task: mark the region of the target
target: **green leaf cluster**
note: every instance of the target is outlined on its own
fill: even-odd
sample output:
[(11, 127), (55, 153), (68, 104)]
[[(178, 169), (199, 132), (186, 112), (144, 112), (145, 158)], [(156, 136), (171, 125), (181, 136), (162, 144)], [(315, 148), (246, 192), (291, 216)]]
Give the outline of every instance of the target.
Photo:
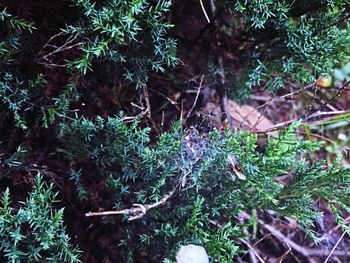
[(42, 176), (38, 175), (35, 179), (34, 184), (34, 188), (25, 202), (21, 202), (21, 207), (15, 209), (10, 206), (10, 194), (9, 189), (6, 189), (2, 196), (0, 210), (0, 248), (8, 262), (73, 262), (80, 262), (80, 251), (75, 247), (70, 244), (70, 239), (65, 230), (63, 222), (63, 209), (57, 210), (53, 209), (53, 204), (58, 201), (56, 199), (57, 193), (53, 193), (52, 185), (48, 186), (43, 182)]
[[(17, 74), (16, 67), (11, 66), (15, 54), (19, 54), (23, 51), (20, 49), (21, 37), (28, 32), (31, 33), (35, 28), (33, 24), (10, 14), (5, 7), (0, 13), (0, 26), (3, 36), (0, 42), (0, 100), (2, 104), (0, 107), (0, 115), (2, 118), (2, 122), (6, 122), (10, 114), (17, 126), (25, 129), (28, 127), (23, 119), (21, 112), (24, 108), (29, 106), (24, 104), (29, 100), (29, 87), (26, 87), (25, 82), (20, 74)], [(3, 104), (8, 110), (3, 110)]]
[(18, 18), (9, 13), (6, 8), (5, 8), (0, 11), (0, 28), (4, 34), (6, 36), (0, 40), (0, 58), (1, 62), (0, 64), (2, 69), (2, 65), (10, 61), (12, 54), (19, 50), (20, 42), (20, 38), (23, 33), (27, 31), (31, 33), (35, 28), (32, 23), (26, 21)]
[[(29, 34), (36, 30), (34, 24), (10, 14), (5, 7), (0, 13), (0, 27), (5, 37), (0, 41), (0, 68), (2, 72), (0, 76), (0, 99), (3, 105), (0, 109), (0, 113), (5, 121), (10, 121), (14, 120), (17, 127), (28, 129), (27, 119), (35, 118), (37, 125), (47, 128), (53, 124), (60, 117), (65, 117), (73, 102), (79, 101), (80, 97), (77, 75), (83, 77), (96, 69), (108, 72), (108, 79), (113, 79), (113, 85), (126, 83), (138, 87), (145, 85), (149, 77), (149, 72), (164, 72), (168, 67), (173, 68), (180, 62), (176, 56), (177, 41), (169, 36), (167, 31), (174, 26), (168, 20), (166, 16), (171, 7), (171, 1), (163, 1), (151, 2), (142, 0), (130, 1), (123, 1), (107, 0), (96, 3), (89, 1), (72, 0), (78, 13), (75, 19), (61, 28), (57, 28), (61, 33), (50, 38), (46, 44), (38, 49), (32, 45), (37, 41), (36, 37)], [(43, 100), (41, 96), (47, 85), (46, 77), (47, 71), (43, 70), (39, 65), (49, 68), (62, 67), (71, 78), (61, 90)], [(15, 61), (22, 60), (27, 56), (32, 58), (32, 70), (37, 74), (34, 78), (26, 69)], [(63, 44), (54, 42), (59, 38), (63, 39)], [(71, 52), (67, 56), (65, 52)], [(55, 60), (59, 61), (56, 65)]]
[(114, 62), (116, 67), (120, 67), (123, 76), (125, 80), (133, 82), (139, 87), (147, 82), (149, 70), (165, 72), (165, 67), (173, 67), (179, 63), (176, 57), (176, 41), (167, 36), (167, 30), (174, 26), (166, 21), (165, 15), (169, 10), (171, 6), (171, 1), (158, 1), (153, 4), (148, 1), (141, 0), (127, 1), (106, 0), (98, 3), (82, 0), (74, 0), (75, 4), (81, 8), (83, 14), (78, 24), (68, 26), (63, 31), (69, 36), (73, 36), (81, 42), (81, 50), (83, 55), (80, 58), (72, 60), (69, 66), (76, 69), (85, 74), (89, 70), (93, 70), (93, 63), (108, 61)]
[[(114, 193), (115, 199), (114, 209), (122, 210), (136, 204), (153, 204), (172, 192), (172, 195), (165, 203), (150, 210), (140, 221), (141, 226), (130, 224), (124, 229), (123, 238), (120, 244), (126, 260), (132, 261), (134, 253), (142, 251), (171, 257), (180, 245), (190, 243), (200, 244), (206, 247), (212, 258), (223, 262), (229, 262), (238, 252), (239, 238), (243, 237), (244, 229), (249, 225), (241, 225), (236, 218), (241, 212), (255, 210), (274, 211), (281, 215), (295, 219), (304, 226), (306, 231), (315, 239), (313, 223), (322, 213), (312, 202), (317, 198), (322, 198), (330, 202), (339, 223), (345, 226), (341, 212), (349, 210), (348, 188), (350, 184), (350, 171), (337, 165), (326, 170), (324, 163), (309, 164), (306, 154), (317, 150), (320, 146), (312, 142), (300, 140), (295, 134), (295, 129), (300, 123), (292, 125), (276, 138), (270, 138), (264, 154), (256, 150), (256, 136), (248, 132), (214, 130), (208, 134), (200, 134), (194, 129), (183, 131), (179, 124), (175, 124), (171, 132), (162, 134), (155, 146), (149, 143), (148, 129), (141, 129), (134, 125), (128, 126), (122, 114), (104, 121), (100, 117), (93, 121), (77, 117), (74, 126), (64, 126), (62, 130), (62, 151), (75, 165), (74, 169), (84, 168), (82, 164), (88, 162), (100, 171), (101, 175), (106, 178), (106, 189)], [(234, 154), (241, 165), (246, 180), (239, 180), (227, 159)], [(82, 171), (80, 178), (83, 182), (92, 175), (87, 171)], [(283, 184), (281, 178), (288, 176), (292, 179), (288, 182)]]
[[(207, 133), (199, 133), (194, 127), (185, 131), (180, 123), (174, 123), (170, 131), (154, 139), (149, 128), (140, 128), (140, 119), (127, 117), (122, 113), (112, 116), (86, 118), (83, 105), (81, 97), (92, 90), (94, 83), (120, 89), (127, 83), (141, 87), (147, 83), (151, 71), (162, 73), (180, 63), (176, 56), (177, 41), (168, 35), (172, 26), (167, 15), (172, 9), (172, 1), (154, 1), (136, 0), (128, 1), (104, 0), (95, 2), (88, 0), (72, 0), (74, 7), (62, 5), (57, 8), (67, 8), (67, 13), (76, 11), (64, 27), (40, 31), (38, 39), (44, 39), (44, 46), (36, 47), (37, 39), (31, 32), (36, 29), (32, 23), (10, 14), (5, 7), (0, 10), (1, 39), (0, 44), (0, 126), (3, 136), (1, 147), (8, 151), (0, 156), (1, 168), (8, 177), (13, 169), (24, 168), (27, 148), (20, 146), (24, 141), (31, 145), (31, 140), (43, 131), (52, 132), (52, 142), (46, 142), (48, 147), (60, 146), (57, 151), (70, 166), (67, 170), (67, 176), (77, 189), (77, 195), (81, 202), (93, 206), (89, 187), (91, 182), (105, 182), (104, 194), (114, 200), (105, 209), (125, 210), (135, 204), (152, 205), (171, 195), (165, 202), (151, 209), (139, 220), (133, 223), (127, 215), (116, 219), (123, 226), (120, 230), (119, 248), (122, 262), (133, 262), (141, 252), (158, 259), (172, 258), (180, 245), (194, 243), (205, 247), (214, 261), (230, 262), (239, 251), (240, 241), (252, 223), (241, 224), (237, 218), (242, 211), (273, 211), (280, 215), (298, 220), (309, 234), (315, 238), (313, 222), (322, 214), (314, 204), (316, 198), (327, 200), (338, 222), (347, 230), (343, 217), (343, 211), (349, 212), (350, 171), (337, 164), (327, 168), (323, 162), (311, 164), (307, 154), (318, 150), (317, 144), (299, 139), (295, 134), (296, 124), (289, 127), (276, 138), (270, 138), (264, 153), (256, 150), (256, 136), (248, 132), (215, 130)], [(226, 50), (239, 50), (241, 62), (239, 74), (227, 74), (226, 60), (222, 59), (223, 64), (208, 67), (218, 81), (238, 99), (246, 98), (253, 87), (263, 85), (272, 90), (282, 88), (289, 81), (305, 84), (314, 81), (320, 73), (334, 71), (335, 80), (349, 81), (349, 44), (348, 1), (314, 0), (310, 1), (290, 0), (282, 1), (260, 0), (215, 0), (217, 14), (229, 13), (232, 24), (225, 23), (232, 30), (223, 30), (219, 20), (210, 25), (219, 28), (225, 35), (224, 45), (230, 37), (239, 38)], [(52, 207), (57, 195), (37, 177), (33, 192), (18, 210), (9, 206), (9, 190), (4, 192), (0, 212), (0, 247), (8, 261), (15, 262), (26, 260), (30, 262), (79, 262), (79, 251), (71, 246), (63, 225), (63, 210), (56, 211)], [(238, 161), (246, 180), (239, 179), (229, 160), (233, 155)], [(56, 66), (64, 72), (57, 72), (65, 77), (63, 86), (55, 85), (52, 75), (56, 73)], [(42, 62), (42, 56), (54, 56)], [(25, 130), (20, 137), (17, 127)], [(52, 37), (52, 32), (61, 32)]]
[[(237, 46), (244, 54), (244, 69), (241, 70), (239, 78), (232, 78), (228, 73), (227, 89), (230, 94), (240, 99), (248, 96), (252, 87), (263, 86), (273, 91), (284, 87), (288, 81), (308, 84), (314, 81), (323, 73), (330, 73), (339, 66), (348, 62), (350, 51), (348, 44), (350, 35), (350, 29), (348, 21), (348, 1), (315, 0), (311, 1), (274, 1), (268, 0), (258, 1), (254, 0), (232, 1), (220, 0), (221, 10), (229, 9), (232, 13), (233, 19), (232, 27), (234, 27), (237, 19), (241, 19), (245, 22), (241, 29), (237, 29), (241, 37), (241, 47)], [(237, 82), (245, 87), (236, 90)]]

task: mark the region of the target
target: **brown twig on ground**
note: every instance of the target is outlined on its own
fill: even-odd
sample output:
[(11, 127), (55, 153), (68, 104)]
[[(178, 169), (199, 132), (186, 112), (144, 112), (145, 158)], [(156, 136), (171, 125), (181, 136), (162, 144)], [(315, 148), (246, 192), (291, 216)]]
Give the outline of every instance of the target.
[(260, 256), (256, 250), (250, 243), (245, 240), (241, 238), (239, 240), (246, 245), (249, 249), (249, 252), (250, 250), (252, 254), (253, 253), (256, 258), (262, 263), (266, 263), (265, 262)]
[(155, 93), (156, 93), (161, 96), (167, 100), (173, 105), (174, 105), (174, 106), (179, 104), (179, 103), (173, 100), (167, 96), (160, 92), (154, 89), (150, 88), (149, 90)]
[(324, 262), (325, 263), (327, 263), (330, 258), (341, 241), (346, 233), (347, 232), (343, 232), (343, 233), (340, 238), (339, 238), (337, 242), (332, 249)]
[(154, 121), (151, 114), (151, 106), (150, 102), (148, 89), (146, 85), (144, 84), (142, 88), (143, 93), (143, 97), (146, 103), (146, 109), (145, 113), (146, 113), (149, 120), (153, 126), (158, 135), (160, 132), (158, 128), (156, 123)]
[[(347, 90), (347, 86), (349, 86), (350, 85), (350, 81), (346, 83), (345, 83), (338, 91), (336, 95), (332, 96), (328, 101), (322, 103), (318, 111), (308, 116), (307, 116), (310, 111), (310, 109), (299, 118), (298, 119), (294, 119), (279, 123), (270, 128), (265, 130), (253, 131), (251, 132), (261, 133), (265, 133), (275, 131), (284, 128), (294, 122), (300, 119), (301, 120), (305, 123), (310, 123), (306, 121), (308, 120), (323, 115), (334, 115), (346, 113), (349, 111), (343, 111), (323, 112), (319, 111), (325, 106), (330, 105), (329, 103), (335, 98), (341, 94), (344, 90)], [(255, 110), (258, 110), (267, 106), (273, 102), (277, 100), (295, 95), (296, 95), (316, 85), (314, 84), (316, 83), (310, 83), (310, 84), (302, 88), (284, 95), (282, 96), (278, 96), (270, 100), (248, 113), (242, 121), (241, 126)]]
[[(322, 104), (318, 107), (318, 111), (321, 111), (322, 110), (324, 106), (329, 105), (329, 103), (337, 97), (339, 97), (341, 93), (345, 90), (347, 90), (347, 86), (349, 86), (350, 85), (350, 81), (346, 82), (341, 88), (340, 87), (337, 93), (328, 100)], [(304, 119), (307, 114), (308, 113), (306, 113), (302, 115), (301, 118)]]
[[(341, 93), (345, 90), (347, 90), (347, 86), (349, 86), (350, 85), (350, 81), (348, 81), (340, 88), (339, 88), (337, 93), (325, 102), (320, 105), (317, 110), (318, 112), (322, 110), (324, 107), (330, 105), (330, 102), (335, 99), (335, 98), (340, 96)], [(309, 114), (310, 110), (310, 109), (304, 113), (300, 118), (301, 119), (306, 119), (308, 114)]]
[[(324, 238), (326, 236), (324, 235), (329, 235), (333, 233), (339, 229), (340, 228), (342, 227), (339, 225), (336, 226), (331, 229), (326, 233), (321, 236), (320, 239)], [(350, 222), (350, 216), (348, 216), (344, 219), (344, 223), (346, 224), (349, 224)]]
[(143, 90), (142, 88), (143, 94), (143, 96), (146, 103), (146, 109), (148, 118), (151, 118), (151, 107), (149, 97), (148, 90), (146, 85), (143, 85)]
[[(305, 94), (310, 97), (313, 98), (312, 103), (311, 103), (312, 105), (314, 101), (318, 101), (321, 104), (323, 104), (328, 107), (328, 109), (333, 111), (337, 111), (339, 110), (330, 104), (325, 104), (326, 102), (321, 98), (317, 98), (315, 95), (315, 93), (312, 93), (308, 91), (306, 91)], [(317, 91), (317, 89), (314, 90)]]
[[(302, 120), (302, 123), (305, 124), (317, 124), (318, 122), (322, 122), (330, 120), (334, 118), (334, 115), (339, 115), (350, 113), (350, 111), (340, 111), (322, 112), (318, 111), (308, 116), (303, 119), (293, 119), (283, 122), (276, 124), (273, 126), (267, 129), (263, 130), (255, 130), (251, 132), (258, 133), (265, 133), (282, 129), (294, 122), (300, 120)], [(324, 116), (330, 116), (328, 115), (333, 115), (332, 117), (325, 118), (321, 120), (313, 121), (308, 121), (308, 120), (319, 117)]]
[(188, 118), (189, 118), (197, 103), (199, 96), (199, 95), (201, 91), (204, 77), (202, 74), (198, 89), (197, 90), (196, 96), (194, 102), (192, 106), (188, 112), (184, 120), (183, 121), (184, 124)]
[(283, 255), (279, 257), (279, 263), (282, 263), (283, 261), (292, 250), (290, 246), (287, 244), (285, 245), (289, 248), (288, 249)]
[(135, 220), (141, 218), (145, 215), (147, 211), (153, 208), (161, 205), (165, 203), (174, 193), (177, 187), (158, 201), (152, 204), (144, 204), (146, 205), (140, 204), (135, 204), (130, 208), (122, 210), (114, 211), (94, 212), (89, 212), (84, 215), (87, 217), (96, 216), (100, 216), (121, 215), (126, 215), (130, 216), (128, 220), (130, 221)]
[[(350, 251), (335, 251), (336, 245), (335, 247), (332, 251), (321, 249), (312, 249), (301, 246), (290, 239), (278, 230), (272, 226), (266, 223), (262, 220), (258, 218), (258, 223), (264, 228), (270, 232), (270, 233), (281, 241), (289, 246), (297, 252), (304, 256), (308, 258), (311, 263), (315, 262), (316, 263), (310, 256), (316, 256), (320, 257), (324, 256), (328, 256), (332, 253), (333, 256), (348, 256), (350, 255)], [(247, 213), (246, 212), (242, 212), (241, 214), (243, 218), (249, 219), (252, 217)]]
[(242, 125), (247, 120), (250, 115), (254, 113), (254, 111), (259, 110), (263, 108), (276, 101), (289, 97), (299, 94), (304, 91), (314, 86), (315, 85), (314, 81), (313, 83), (311, 83), (302, 88), (284, 95), (280, 96), (277, 96), (256, 108), (247, 114), (243, 120), (242, 121)]

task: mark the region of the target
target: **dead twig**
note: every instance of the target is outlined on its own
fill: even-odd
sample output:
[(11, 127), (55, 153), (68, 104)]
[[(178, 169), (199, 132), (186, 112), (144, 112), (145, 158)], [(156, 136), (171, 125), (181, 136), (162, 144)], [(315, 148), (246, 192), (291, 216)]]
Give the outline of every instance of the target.
[(149, 120), (153, 126), (158, 135), (160, 132), (158, 128), (156, 123), (154, 121), (151, 115), (151, 105), (150, 103), (148, 89), (146, 85), (144, 83), (143, 88), (143, 97), (146, 103), (146, 109), (145, 113), (146, 113)]
[(313, 83), (311, 83), (302, 88), (284, 95), (280, 96), (277, 96), (256, 108), (255, 108), (247, 114), (243, 120), (242, 119), (241, 126), (247, 121), (248, 117), (256, 111), (260, 110), (260, 109), (264, 108), (274, 102), (288, 97), (293, 97), (291, 96), (297, 95), (306, 90), (314, 86), (315, 85), (314, 81)]
[[(277, 124), (270, 128), (265, 130), (255, 131), (252, 132), (261, 133), (265, 133), (278, 130), (284, 128), (294, 122), (300, 119), (304, 123), (308, 123), (307, 120), (324, 115), (325, 115), (325, 113), (321, 113), (320, 109), (321, 109), (325, 106), (330, 105), (330, 102), (335, 98), (341, 94), (344, 90), (347, 90), (347, 86), (349, 86), (350, 85), (350, 81), (346, 83), (340, 88), (339, 87), (337, 94), (331, 98), (327, 101), (322, 103), (318, 111), (308, 116), (307, 116), (310, 110), (310, 109), (299, 118), (290, 120)], [(241, 122), (242, 126), (247, 120), (250, 115), (256, 110), (258, 110), (267, 106), (273, 102), (281, 99), (299, 94), (304, 91), (305, 91), (310, 88), (315, 86), (314, 82), (302, 88), (284, 95), (282, 96), (278, 96), (269, 101), (265, 103), (248, 113), (245, 117)], [(332, 112), (327, 112), (327, 115), (340, 114), (347, 113), (347, 111), (336, 111), (336, 110)], [(316, 93), (317, 89), (317, 87), (315, 91)]]
[[(72, 37), (68, 37), (68, 38), (63, 45), (59, 46), (54, 45), (50, 44), (53, 40), (65, 34), (64, 32), (60, 32), (49, 39), (39, 52), (35, 60), (38, 64), (40, 64), (44, 65), (48, 67), (65, 67), (69, 64), (68, 63), (62, 64), (58, 64), (54, 63), (51, 59), (55, 54), (69, 50), (75, 47), (81, 46), (84, 43), (80, 42), (74, 43), (77, 37), (76, 35)], [(45, 54), (45, 49), (49, 49), (47, 48), (53, 48), (53, 51), (49, 52), (50, 53)]]
[(330, 258), (341, 241), (346, 233), (347, 232), (343, 232), (343, 233), (337, 242), (332, 249), (324, 262), (325, 263), (327, 263)]
[(200, 92), (201, 92), (203, 81), (204, 76), (202, 75), (196, 95), (194, 102), (192, 106), (188, 112), (184, 120), (183, 121), (184, 124), (188, 118), (189, 118), (197, 103), (197, 101), (199, 97)]
[(146, 85), (143, 85), (143, 93), (144, 99), (146, 103), (146, 109), (148, 118), (151, 119), (151, 107), (149, 97), (148, 90)]
[[(324, 104), (325, 104), (325, 106), (330, 110), (336, 111), (339, 110), (330, 104), (326, 104), (324, 103), (327, 103), (321, 98), (317, 98), (316, 96), (316, 92), (314, 93), (312, 93), (308, 91), (306, 91), (305, 94), (310, 97), (313, 98), (311, 105), (317, 100), (320, 104)], [(317, 91), (317, 89), (314, 90)]]
[(339, 97), (341, 93), (345, 90), (347, 90), (347, 86), (349, 86), (350, 85), (350, 81), (346, 82), (341, 88), (339, 88), (338, 92), (327, 101), (325, 102), (321, 105), (320, 106), (318, 109), (318, 110), (322, 110), (323, 107), (327, 105), (333, 100), (335, 99), (333, 98)]
[[(325, 238), (325, 237), (330, 235), (336, 231), (340, 228), (342, 227), (339, 224), (337, 225), (331, 229), (326, 233), (321, 236), (320, 238), (321, 240)], [(349, 224), (350, 222), (350, 216), (348, 216), (344, 219), (344, 223), (346, 224)]]
[[(267, 224), (263, 220), (259, 219), (258, 218), (258, 223), (264, 228), (270, 232), (270, 233), (281, 241), (289, 246), (294, 250), (304, 256), (308, 258), (310, 262), (316, 262), (309, 256), (315, 256), (319, 257), (328, 256), (331, 252), (333, 256), (348, 256), (350, 255), (350, 251), (335, 251), (335, 249), (331, 251), (323, 249), (310, 249), (299, 245), (290, 239), (278, 230), (272, 226)], [(251, 217), (248, 213), (244, 212), (241, 213), (241, 214), (243, 218), (250, 219)]]
[(167, 96), (160, 92), (154, 89), (150, 88), (149, 90), (153, 92), (158, 94), (159, 95), (163, 97), (167, 100), (173, 105), (178, 105), (179, 103), (173, 100)]
[(201, 7), (202, 10), (208, 23), (210, 23), (210, 20), (208, 16), (203, 3), (202, 0), (199, 0)]
[(164, 204), (174, 193), (177, 187), (158, 201), (152, 204), (144, 204), (146, 205), (140, 204), (135, 204), (130, 208), (122, 210), (114, 211), (94, 212), (89, 212), (85, 214), (86, 217), (99, 216), (123, 215), (126, 215), (131, 216), (127, 219), (130, 221), (142, 218), (146, 213), (149, 210), (156, 207)]
[(255, 248), (248, 242), (245, 240), (241, 238), (239, 240), (246, 245), (249, 249), (254, 255), (261, 263), (265, 263), (265, 262), (260, 256), (257, 252)]
[(288, 249), (283, 255), (279, 257), (279, 263), (282, 263), (283, 261), (292, 250), (290, 246), (286, 243), (286, 245), (288, 248)]
[[(255, 130), (251, 132), (258, 133), (265, 133), (282, 129), (294, 122), (300, 120), (302, 120), (303, 125), (304, 124), (315, 125), (320, 122), (323, 122), (331, 120), (336, 116), (339, 115), (350, 113), (350, 111), (340, 111), (322, 112), (318, 111), (308, 116), (303, 119), (293, 119), (283, 122), (277, 124), (267, 129), (263, 130)], [(331, 117), (325, 118), (321, 120), (313, 121), (308, 120), (324, 116), (330, 116), (331, 114)]]

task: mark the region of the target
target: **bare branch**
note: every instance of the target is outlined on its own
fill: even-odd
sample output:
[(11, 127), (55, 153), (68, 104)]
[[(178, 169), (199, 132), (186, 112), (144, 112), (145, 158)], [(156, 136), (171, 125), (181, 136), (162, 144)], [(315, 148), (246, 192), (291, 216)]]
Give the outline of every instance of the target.
[(175, 189), (158, 201), (152, 204), (144, 204), (146, 205), (140, 204), (133, 204), (132, 208), (117, 211), (113, 211), (95, 212), (89, 212), (85, 214), (86, 217), (99, 216), (123, 215), (127, 215), (131, 217), (129, 217), (129, 221), (130, 221), (142, 218), (146, 213), (149, 210), (156, 207), (164, 204), (174, 193), (176, 189), (175, 187)]

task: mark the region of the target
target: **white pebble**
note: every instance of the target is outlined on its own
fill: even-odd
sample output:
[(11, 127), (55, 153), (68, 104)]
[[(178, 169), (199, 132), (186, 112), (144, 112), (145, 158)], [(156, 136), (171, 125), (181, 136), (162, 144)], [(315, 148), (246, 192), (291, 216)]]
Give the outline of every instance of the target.
[(191, 245), (182, 246), (178, 252), (176, 256), (177, 263), (209, 263), (209, 259), (207, 254), (204, 248), (196, 245), (190, 244)]

